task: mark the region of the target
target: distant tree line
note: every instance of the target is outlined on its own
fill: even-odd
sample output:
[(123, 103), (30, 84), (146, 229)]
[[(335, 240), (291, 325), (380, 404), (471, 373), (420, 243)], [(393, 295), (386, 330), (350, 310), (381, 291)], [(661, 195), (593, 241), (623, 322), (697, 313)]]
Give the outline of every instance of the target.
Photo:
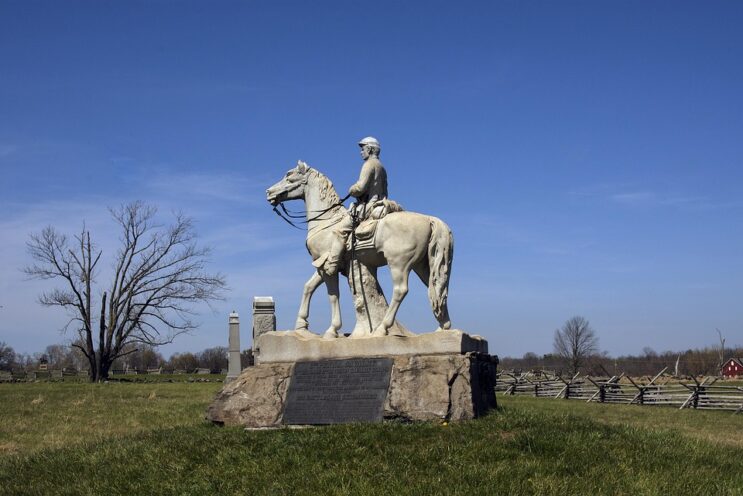
[[(110, 368), (116, 372), (128, 370), (144, 371), (151, 369), (161, 368), (165, 371), (181, 371), (192, 372), (198, 369), (207, 369), (213, 373), (219, 373), (228, 367), (227, 348), (222, 346), (213, 347), (194, 353), (190, 352), (176, 353), (165, 359), (161, 353), (153, 346), (142, 344), (136, 346), (131, 344), (126, 351), (126, 355), (115, 360)], [(46, 363), (48, 370), (61, 370), (78, 372), (87, 370), (89, 362), (79, 348), (73, 345), (54, 344), (46, 347), (44, 351), (31, 354), (25, 353), (16, 353), (13, 348), (0, 341), (0, 370), (15, 371), (23, 370), (28, 371), (38, 370), (41, 363)], [(243, 368), (254, 364), (254, 360), (251, 348), (241, 352), (241, 364)]]
[(640, 355), (609, 356), (607, 352), (600, 352), (597, 335), (587, 319), (581, 316), (574, 316), (566, 321), (561, 327), (555, 330), (553, 344), (553, 353), (541, 355), (531, 352), (525, 353), (521, 358), (503, 357), (500, 361), (500, 367), (505, 370), (526, 371), (546, 370), (565, 376), (571, 376), (579, 372), (588, 375), (600, 376), (625, 374), (631, 376), (655, 375), (665, 368), (667, 373), (681, 377), (685, 376), (720, 375), (723, 364), (731, 357), (743, 357), (743, 347), (727, 347), (722, 331), (716, 329), (720, 346), (711, 346), (700, 349), (689, 349), (685, 351), (666, 351), (659, 353), (649, 347), (645, 347)]
[[(668, 351), (658, 352), (646, 346), (640, 354), (611, 357), (606, 353), (595, 353), (587, 357), (578, 371), (584, 374), (595, 375), (617, 375), (623, 373), (632, 376), (654, 375), (667, 367), (667, 373), (683, 376), (718, 375), (721, 373), (719, 348), (707, 347), (700, 349), (690, 349), (683, 351)], [(527, 352), (521, 358), (509, 357), (501, 357), (499, 368), (524, 371), (544, 369), (569, 375), (574, 372), (569, 361), (555, 354), (538, 355), (532, 352)], [(743, 357), (743, 346), (725, 348), (724, 355), (726, 359), (732, 357)]]

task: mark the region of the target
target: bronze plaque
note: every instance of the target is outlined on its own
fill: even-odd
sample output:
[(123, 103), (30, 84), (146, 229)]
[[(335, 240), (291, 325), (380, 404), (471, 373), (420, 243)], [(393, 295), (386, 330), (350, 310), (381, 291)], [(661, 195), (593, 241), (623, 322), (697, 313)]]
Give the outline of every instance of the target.
[(304, 425), (313, 425), (358, 422), (378, 422), (382, 420), (384, 403), (389, 386), (393, 360), (388, 358), (360, 358), (359, 359), (327, 360), (296, 363), (290, 382), (283, 419), (283, 424)]

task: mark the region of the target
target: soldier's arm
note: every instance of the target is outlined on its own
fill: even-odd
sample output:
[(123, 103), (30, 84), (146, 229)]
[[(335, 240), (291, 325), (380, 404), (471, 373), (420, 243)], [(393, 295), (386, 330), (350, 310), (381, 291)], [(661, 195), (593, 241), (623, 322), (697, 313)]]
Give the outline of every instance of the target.
[(356, 197), (360, 197), (366, 192), (370, 185), (372, 181), (373, 177), (373, 167), (371, 164), (365, 163), (361, 170), (360, 176), (357, 182), (349, 188), (349, 192), (352, 196)]

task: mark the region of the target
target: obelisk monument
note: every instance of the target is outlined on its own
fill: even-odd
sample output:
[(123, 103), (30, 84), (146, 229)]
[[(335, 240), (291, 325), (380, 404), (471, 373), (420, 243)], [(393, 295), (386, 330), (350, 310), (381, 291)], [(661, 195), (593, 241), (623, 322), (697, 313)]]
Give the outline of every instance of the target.
[(239, 315), (234, 310), (229, 316), (229, 333), (228, 356), (229, 360), (228, 365), (228, 371), (225, 382), (230, 382), (239, 376), (241, 372), (240, 340)]

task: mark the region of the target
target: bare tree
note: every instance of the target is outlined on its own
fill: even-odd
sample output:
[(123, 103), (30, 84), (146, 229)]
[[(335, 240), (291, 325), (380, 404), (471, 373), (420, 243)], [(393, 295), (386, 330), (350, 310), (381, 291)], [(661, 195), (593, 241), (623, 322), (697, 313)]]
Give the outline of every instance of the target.
[(137, 370), (137, 371), (157, 368), (162, 366), (165, 361), (162, 355), (153, 347), (147, 344), (137, 343), (130, 343), (124, 346), (123, 356), (112, 363), (112, 370)]
[(155, 223), (156, 209), (141, 202), (134, 202), (110, 211), (121, 230), (121, 245), (114, 259), (112, 280), (106, 291), (94, 293), (98, 265), (103, 253), (91, 242), (91, 234), (85, 227), (71, 241), (52, 227), (45, 228), (40, 234), (32, 234), (26, 248), (36, 264), (24, 268), (24, 272), (34, 278), (60, 280), (63, 286), (41, 294), (39, 300), (42, 305), (63, 307), (71, 317), (64, 329), (73, 328), (77, 335), (73, 345), (80, 349), (88, 361), (91, 382), (106, 380), (113, 360), (137, 350), (130, 345), (139, 343), (154, 346), (172, 342), (177, 336), (195, 329), (193, 305), (218, 299), (226, 286), (223, 275), (206, 273), (205, 268), (210, 251), (197, 246), (191, 220), (178, 213), (170, 226), (165, 227)]
[(182, 370), (188, 372), (192, 372), (199, 367), (199, 360), (197, 356), (190, 352), (183, 353), (176, 353), (172, 355), (168, 361), (167, 366), (175, 370)]
[(196, 355), (199, 361), (199, 367), (209, 369), (211, 373), (220, 373), (220, 371), (228, 368), (228, 348), (221, 346), (210, 348), (208, 348), (200, 352)]
[(597, 352), (598, 346), (598, 339), (590, 325), (588, 320), (581, 316), (574, 316), (565, 322), (561, 329), (557, 329), (555, 332), (553, 345), (555, 354), (568, 361), (572, 369), (574, 375), (578, 370), (585, 363), (586, 359)]
[(12, 347), (7, 345), (5, 342), (0, 342), (0, 370), (10, 370), (17, 365), (18, 359), (17, 355)]
[(725, 363), (725, 343), (726, 341), (721, 332), (717, 327), (716, 331), (718, 335), (720, 343), (720, 346), (718, 350), (718, 370), (717, 374), (721, 374), (722, 369)]
[(80, 359), (81, 351), (70, 345), (60, 344), (53, 344), (46, 347), (44, 354), (47, 358), (49, 368), (55, 370), (60, 369), (64, 370), (81, 369), (80, 365), (84, 365)]

